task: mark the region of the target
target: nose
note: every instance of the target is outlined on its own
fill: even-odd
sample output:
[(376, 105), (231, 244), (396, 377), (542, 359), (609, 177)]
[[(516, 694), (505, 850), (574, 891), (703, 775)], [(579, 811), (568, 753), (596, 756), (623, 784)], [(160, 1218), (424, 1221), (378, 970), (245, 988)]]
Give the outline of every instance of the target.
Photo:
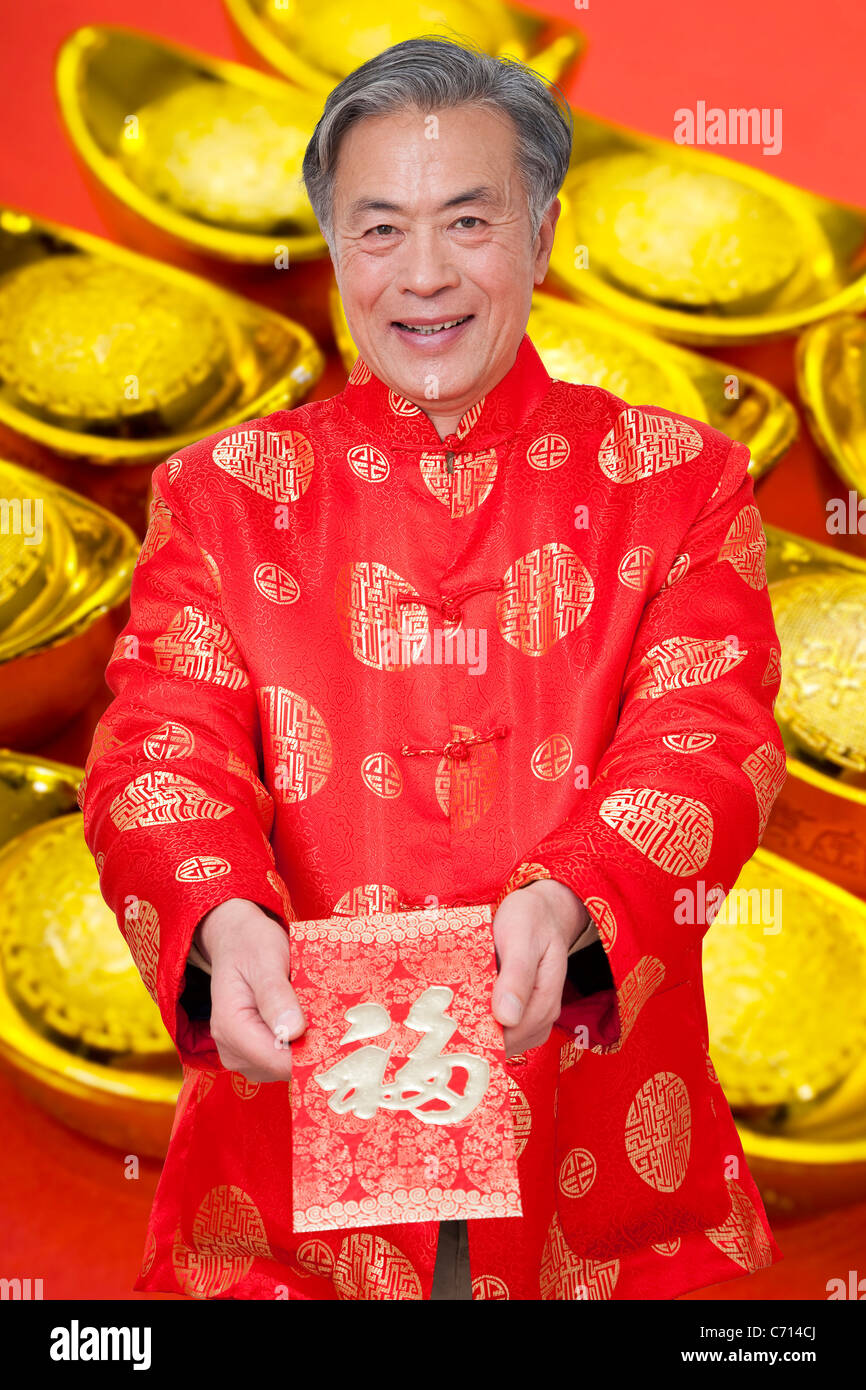
[(439, 291), (459, 284), (460, 277), (446, 233), (434, 227), (412, 228), (401, 248), (395, 288), (400, 292), (425, 297), (433, 295)]

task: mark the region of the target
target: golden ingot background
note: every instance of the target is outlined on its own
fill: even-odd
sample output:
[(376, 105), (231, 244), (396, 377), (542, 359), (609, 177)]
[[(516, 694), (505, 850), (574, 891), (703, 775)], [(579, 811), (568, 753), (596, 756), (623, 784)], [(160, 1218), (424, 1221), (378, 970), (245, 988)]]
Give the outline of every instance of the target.
[[(295, 404), (318, 378), (326, 360), (309, 330), (296, 323), (184, 272), (82, 232), (0, 205), (0, 298), (4, 312), (0, 330), (0, 441), (5, 441), (10, 457), (37, 462), (51, 477), (59, 476), (55, 455), (94, 464), (146, 463), (149, 467), (209, 432)], [(72, 476), (80, 491), (94, 496), (94, 481), (85, 470)]]
[(806, 1110), (801, 1103), (816, 1100), (815, 1113), (856, 1069), (861, 1075), (862, 1099), (866, 1101), (866, 904), (761, 849), (744, 868), (705, 938), (703, 959), (711, 1057), (730, 1106), (748, 1114), (751, 1123), (772, 1119), (778, 1107)]
[(570, 170), (559, 196), (563, 208), (550, 262), (553, 283), (570, 296), (594, 304), (663, 336), (693, 344), (747, 343), (785, 335), (838, 312), (860, 309), (866, 275), (862, 261), (866, 211), (842, 206), (786, 183), (750, 165), (703, 149), (652, 138), (571, 106), (576, 124)]
[[(154, 1003), (100, 893), (96, 869), (84, 843), (75, 796), (83, 768), (0, 750), (0, 1065), (26, 1093), (64, 1123), (114, 1147), (156, 1157), (164, 1154), (182, 1076), (178, 1060)], [(146, 943), (146, 907), (140, 925), (131, 919), (129, 936), (147, 972), (154, 942)]]

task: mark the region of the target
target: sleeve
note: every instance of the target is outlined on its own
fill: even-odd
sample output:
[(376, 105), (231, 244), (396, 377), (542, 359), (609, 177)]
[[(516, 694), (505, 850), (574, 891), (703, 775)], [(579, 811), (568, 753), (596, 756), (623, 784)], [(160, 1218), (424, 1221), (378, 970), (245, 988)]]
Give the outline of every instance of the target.
[[(683, 983), (700, 954), (703, 936), (762, 837), (774, 801), (786, 779), (785, 748), (772, 711), (780, 681), (780, 652), (765, 575), (766, 538), (755, 500), (747, 447), (735, 441), (727, 454), (717, 486), (691, 526), (665, 581), (644, 607), (625, 670), (616, 730), (575, 810), (536, 845), (512, 874), (511, 887), (542, 876), (564, 882), (585, 902), (601, 941), (571, 958), (558, 1026), (583, 1035), (584, 1045), (615, 1051), (623, 1044), (646, 991)], [(605, 954), (608, 971), (599, 971), (598, 948)], [(585, 996), (579, 987), (582, 971), (590, 987)]]
[(96, 862), (103, 894), (184, 1064), (213, 1069), (222, 1066), (201, 1003), (202, 972), (188, 967), (199, 978), (197, 1006), (188, 1013), (183, 1002), (191, 940), (199, 922), (210, 909), (234, 896), (254, 901), (285, 927), (293, 915), (286, 887), (276, 870), (270, 838), (275, 803), (259, 778), (261, 737), (254, 686), (222, 611), (219, 574), (211, 557), (198, 546), (170, 480), (196, 448), (194, 444), (155, 468), (148, 528), (132, 576), (129, 619), (117, 639), (105, 673), (113, 698), (97, 725), (79, 792), (85, 841)]

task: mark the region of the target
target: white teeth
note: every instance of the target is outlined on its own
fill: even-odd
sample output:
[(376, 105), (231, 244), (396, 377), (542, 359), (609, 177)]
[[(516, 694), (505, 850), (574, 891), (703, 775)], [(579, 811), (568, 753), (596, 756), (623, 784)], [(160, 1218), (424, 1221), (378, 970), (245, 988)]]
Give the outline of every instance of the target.
[(464, 321), (470, 316), (464, 316), (464, 318), (457, 319), (442, 324), (435, 327), (426, 327), (412, 326), (401, 324), (399, 326), (407, 328), (411, 331), (427, 335), (438, 332), (456, 325)]

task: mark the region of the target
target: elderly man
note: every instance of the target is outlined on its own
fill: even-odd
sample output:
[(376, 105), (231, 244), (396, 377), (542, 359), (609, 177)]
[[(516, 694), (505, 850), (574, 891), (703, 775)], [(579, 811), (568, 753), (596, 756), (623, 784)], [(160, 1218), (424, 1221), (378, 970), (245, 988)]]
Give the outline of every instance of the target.
[[(305, 183), (330, 250), (347, 320), (360, 354), (341, 394), (210, 435), (154, 469), (152, 518), (133, 579), (130, 616), (106, 671), (115, 698), (97, 728), (82, 794), (85, 834), (112, 909), (177, 1047), (185, 1074), (137, 1287), (214, 1298), (657, 1298), (743, 1275), (780, 1257), (709, 1056), (700, 940), (759, 839), (784, 776), (783, 746), (772, 714), (780, 668), (747, 450), (704, 423), (550, 377), (525, 332), (534, 288), (546, 275), (572, 139), (568, 110), (529, 69), (435, 37), (398, 44), (353, 72), (330, 94), (304, 160)], [(524, 1215), (450, 1223), (414, 1222), (301, 1237), (292, 1232), (291, 1046), (308, 1026), (290, 984), (290, 921), (489, 901), (498, 969), (491, 1009), (503, 1028)], [(429, 660), (433, 637), (463, 632), (462, 659)]]

